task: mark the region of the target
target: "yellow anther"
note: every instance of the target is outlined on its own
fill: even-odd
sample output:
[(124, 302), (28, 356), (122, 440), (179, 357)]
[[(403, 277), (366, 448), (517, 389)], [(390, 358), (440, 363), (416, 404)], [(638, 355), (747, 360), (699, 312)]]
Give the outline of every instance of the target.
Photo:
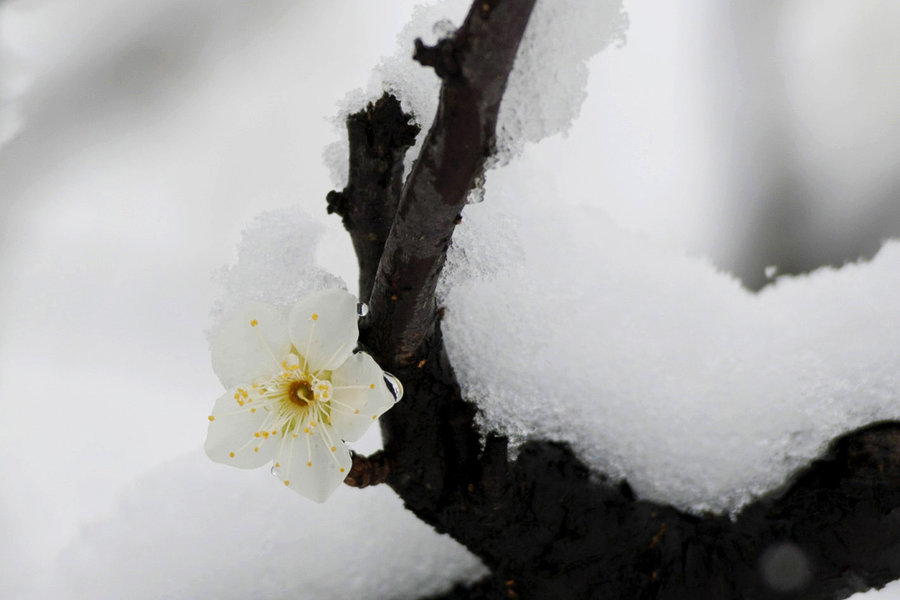
[(242, 388), (238, 388), (238, 391), (244, 399), (248, 397), (248, 392)]
[(341, 474), (342, 473), (346, 471), (345, 470), (342, 466), (340, 469)]
[(295, 440), (298, 436), (298, 434), (296, 433), (292, 433), (292, 436)]
[(369, 385), (370, 389), (375, 389), (375, 387), (376, 387), (374, 383), (373, 383)]
[(255, 408), (251, 408), (251, 413), (255, 413), (256, 411), (256, 409)]
[(244, 406), (245, 402), (243, 400), (239, 399), (237, 399), (239, 406)]
[(268, 439), (269, 435), (270, 435), (268, 431), (264, 431), (263, 433), (262, 431), (262, 437), (263, 435), (264, 439)]
[(255, 432), (254, 435), (254, 437), (259, 438), (261, 436), (260, 432)]
[(289, 480), (284, 480), (284, 482), (283, 482), (285, 486), (287, 486), (291, 483), (290, 482)]
[(332, 452), (335, 452), (336, 450), (336, 446), (332, 446), (331, 449)]
[(372, 418), (374, 420), (376, 420), (377, 419), (377, 415), (373, 415)]
[(272, 430), (272, 435), (276, 435), (277, 434), (277, 430)]
[(310, 421), (310, 425), (313, 427), (315, 427), (317, 425), (316, 421)]
[(316, 313), (312, 313), (311, 318), (314, 322), (315, 321), (318, 319), (318, 314)]
[(256, 327), (258, 325), (258, 321), (256, 319), (252, 319), (250, 322), (250, 324), (252, 327)]
[(280, 467), (280, 463), (276, 462), (274, 466), (277, 468)]
[(230, 452), (229, 455), (232, 459), (233, 458), (235, 457), (235, 453), (234, 452)]
[(307, 466), (310, 467), (312, 466), (312, 462), (307, 462)]
[(254, 447), (254, 452), (257, 452), (258, 454), (259, 447), (257, 446), (258, 447)]
[(234, 399), (239, 401), (240, 399), (240, 394), (236, 392), (234, 395)]
[[(304, 429), (304, 433), (309, 433), (309, 431), (310, 431), (308, 427)], [(296, 434), (294, 434), (295, 436), (296, 438)]]
[(354, 412), (354, 414), (359, 414), (360, 412), (359, 408), (358, 410), (357, 408)]
[(208, 415), (208, 420), (211, 422), (215, 420), (215, 417), (211, 415), (209, 417)]

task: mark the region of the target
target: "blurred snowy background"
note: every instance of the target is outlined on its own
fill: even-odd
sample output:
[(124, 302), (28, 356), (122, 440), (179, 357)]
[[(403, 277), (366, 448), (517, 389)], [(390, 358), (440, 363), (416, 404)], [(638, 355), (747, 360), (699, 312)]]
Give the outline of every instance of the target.
[[(209, 408), (221, 389), (209, 366), (204, 330), (219, 290), (211, 274), (231, 260), (242, 229), (262, 210), (297, 204), (325, 227), (318, 262), (354, 286), (355, 261), (338, 219), (324, 215), (324, 194), (333, 187), (321, 153), (338, 135), (329, 121), (347, 92), (365, 85), (379, 57), (395, 53), (395, 37), (409, 19), (414, 0), (382, 2), (224, 1), (7, 0), (0, 4), (0, 272), (3, 319), (0, 338), (0, 596), (15, 598), (113, 598), (286, 597), (412, 597), (479, 574), (481, 567), (463, 549), (407, 516), (388, 489), (340, 490), (332, 504), (315, 507), (268, 485), (265, 473), (224, 472), (201, 456)], [(767, 284), (766, 266), (788, 274), (872, 256), (886, 237), (900, 237), (900, 5), (892, 0), (701, 0), (642, 3), (625, 0), (630, 22), (625, 46), (606, 49), (591, 60), (586, 100), (568, 135), (551, 137), (529, 150), (528, 161), (552, 166), (554, 190), (567, 206), (590, 205), (620, 227), (665, 247), (705, 257), (753, 290)], [(309, 538), (315, 539), (310, 578), (283, 557)], [(380, 552), (388, 539), (407, 539), (405, 551)], [(865, 597), (900, 598), (898, 587)], [(289, 530), (296, 517), (303, 535)]]

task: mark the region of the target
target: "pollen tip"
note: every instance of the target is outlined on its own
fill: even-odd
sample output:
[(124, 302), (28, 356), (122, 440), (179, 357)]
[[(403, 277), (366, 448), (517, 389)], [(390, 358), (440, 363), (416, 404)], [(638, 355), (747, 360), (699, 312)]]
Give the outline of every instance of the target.
[(312, 467), (312, 462), (307, 462), (307, 466), (310, 467)]
[(331, 449), (332, 452), (335, 452), (336, 450), (336, 446), (332, 446)]
[(236, 457), (235, 456), (235, 452), (230, 452), (229, 455), (232, 458)]
[(280, 467), (280, 463), (276, 462), (274, 466), (277, 468)]
[(360, 412), (359, 408), (358, 410), (357, 408), (354, 412), (354, 414), (359, 414)]
[(289, 480), (284, 480), (284, 482), (283, 482), (285, 486), (287, 486), (291, 483), (290, 482)]
[(256, 408), (251, 408), (251, 413), (255, 413), (256, 412)]
[(215, 420), (215, 417), (211, 415), (209, 417), (208, 415), (208, 420), (211, 422)]
[(346, 471), (345, 470), (342, 466), (340, 469), (341, 474), (342, 473)]
[(293, 432), (292, 437), (296, 439), (298, 436), (298, 434)]
[(314, 321), (318, 320), (318, 314), (316, 313), (312, 313), (311, 318)]
[(372, 418), (372, 420), (376, 420), (377, 419), (377, 415), (373, 415)]
[(255, 447), (254, 448), (254, 452), (257, 452), (258, 454), (259, 448), (258, 446), (257, 446)]
[(256, 327), (258, 325), (258, 321), (256, 319), (252, 319), (250, 322), (250, 324), (252, 327)]
[(375, 387), (376, 387), (374, 383), (373, 383), (369, 385), (370, 389), (375, 389)]

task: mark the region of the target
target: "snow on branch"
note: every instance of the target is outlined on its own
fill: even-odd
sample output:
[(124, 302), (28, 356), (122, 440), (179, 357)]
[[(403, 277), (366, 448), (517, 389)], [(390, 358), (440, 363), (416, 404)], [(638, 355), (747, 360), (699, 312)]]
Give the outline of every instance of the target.
[(436, 316), (434, 294), (451, 236), (469, 192), (482, 173), (485, 161), (494, 148), (496, 124), (503, 92), (535, 0), (495, 0), (474, 3), (463, 24), (451, 38), (443, 40), (436, 49), (427, 49), (419, 43), (416, 56), (425, 64), (433, 64), (443, 80), (437, 114), (417, 160), (405, 183), (391, 231), (386, 241), (371, 295), (368, 342), (390, 364), (408, 364), (417, 360), (423, 343), (433, 333)]
[(351, 169), (347, 188), (329, 195), (329, 211), (341, 214), (359, 255), (361, 298), (368, 297), (371, 310), (360, 331), (360, 343), (404, 382), (407, 398), (381, 419), (385, 450), (371, 457), (354, 457), (349, 484), (357, 487), (386, 482), (419, 518), (462, 543), (492, 571), (488, 579), (453, 591), (448, 598), (752, 598), (837, 599), (900, 577), (900, 529), (896, 517), (900, 504), (900, 422), (882, 422), (838, 437), (821, 456), (780, 489), (755, 499), (734, 515), (689, 512), (665, 503), (638, 499), (627, 481), (615, 483), (591, 471), (566, 443), (533, 439), (522, 444), (511, 461), (507, 437), (490, 432), (484, 437), (475, 424), (476, 407), (464, 398), (445, 350), (435, 290), (451, 238), (470, 190), (478, 181), (495, 146), (498, 114), (512, 65), (535, 1), (498, 0), (474, 2), (461, 28), (432, 47), (418, 41), (414, 57), (442, 77), (439, 108), (401, 192), (402, 165), (415, 133), (396, 99), (389, 94), (348, 119)]

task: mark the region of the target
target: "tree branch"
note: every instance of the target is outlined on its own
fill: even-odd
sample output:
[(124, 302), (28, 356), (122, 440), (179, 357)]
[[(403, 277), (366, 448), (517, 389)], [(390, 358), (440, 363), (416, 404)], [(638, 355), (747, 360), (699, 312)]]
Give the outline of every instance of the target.
[[(626, 482), (613, 483), (591, 474), (565, 444), (534, 440), (520, 447), (516, 461), (508, 460), (507, 439), (492, 434), (482, 441), (475, 423), (476, 407), (463, 399), (443, 345), (433, 293), (456, 220), (492, 146), (499, 102), (534, 0), (476, 1), (461, 29), (432, 49), (417, 43), (416, 59), (435, 68), (443, 80), (438, 114), (392, 214), (406, 137), (391, 138), (384, 162), (369, 162), (369, 138), (391, 127), (375, 115), (375, 106), (347, 120), (350, 129), (364, 118), (367, 135), (351, 134), (351, 183), (341, 196), (329, 196), (330, 209), (343, 215), (360, 257), (362, 291), (373, 280), (370, 315), (361, 331), (361, 342), (405, 384), (406, 398), (381, 418), (385, 451), (369, 459), (354, 457), (351, 485), (384, 479), (419, 518), (454, 537), (482, 559), (492, 576), (474, 585), (456, 587), (446, 598), (598, 599), (709, 600), (756, 599), (835, 600), (900, 577), (900, 423), (882, 423), (845, 435), (786, 487), (752, 503), (734, 520), (719, 515), (691, 515), (668, 506), (636, 499)], [(369, 231), (382, 231), (392, 221), (379, 262), (372, 259), (382, 248), (381, 242), (366, 245)]]
[(369, 300), (377, 268), (398, 204), (402, 187), (403, 159), (406, 152), (414, 143), (420, 128), (410, 122), (412, 117), (402, 112), (399, 102), (386, 92), (376, 103), (370, 104), (362, 111), (348, 116), (347, 120), (350, 154), (348, 184), (342, 192), (332, 191), (327, 196), (328, 213), (336, 213), (342, 217), (344, 226), (350, 234), (359, 265), (359, 298), (364, 301)]
[(422, 62), (434, 65), (443, 82), (438, 110), (421, 152), (404, 186), (397, 213), (387, 239), (375, 279), (365, 337), (366, 344), (389, 367), (416, 362), (421, 359), (423, 344), (433, 334), (436, 315), (434, 293), (453, 230), (473, 183), (482, 172), (485, 160), (493, 150), (498, 112), (509, 74), (535, 0), (491, 0), (474, 3), (463, 24), (452, 37), (439, 43), (440, 50), (429, 51), (418, 41), (416, 54)]

